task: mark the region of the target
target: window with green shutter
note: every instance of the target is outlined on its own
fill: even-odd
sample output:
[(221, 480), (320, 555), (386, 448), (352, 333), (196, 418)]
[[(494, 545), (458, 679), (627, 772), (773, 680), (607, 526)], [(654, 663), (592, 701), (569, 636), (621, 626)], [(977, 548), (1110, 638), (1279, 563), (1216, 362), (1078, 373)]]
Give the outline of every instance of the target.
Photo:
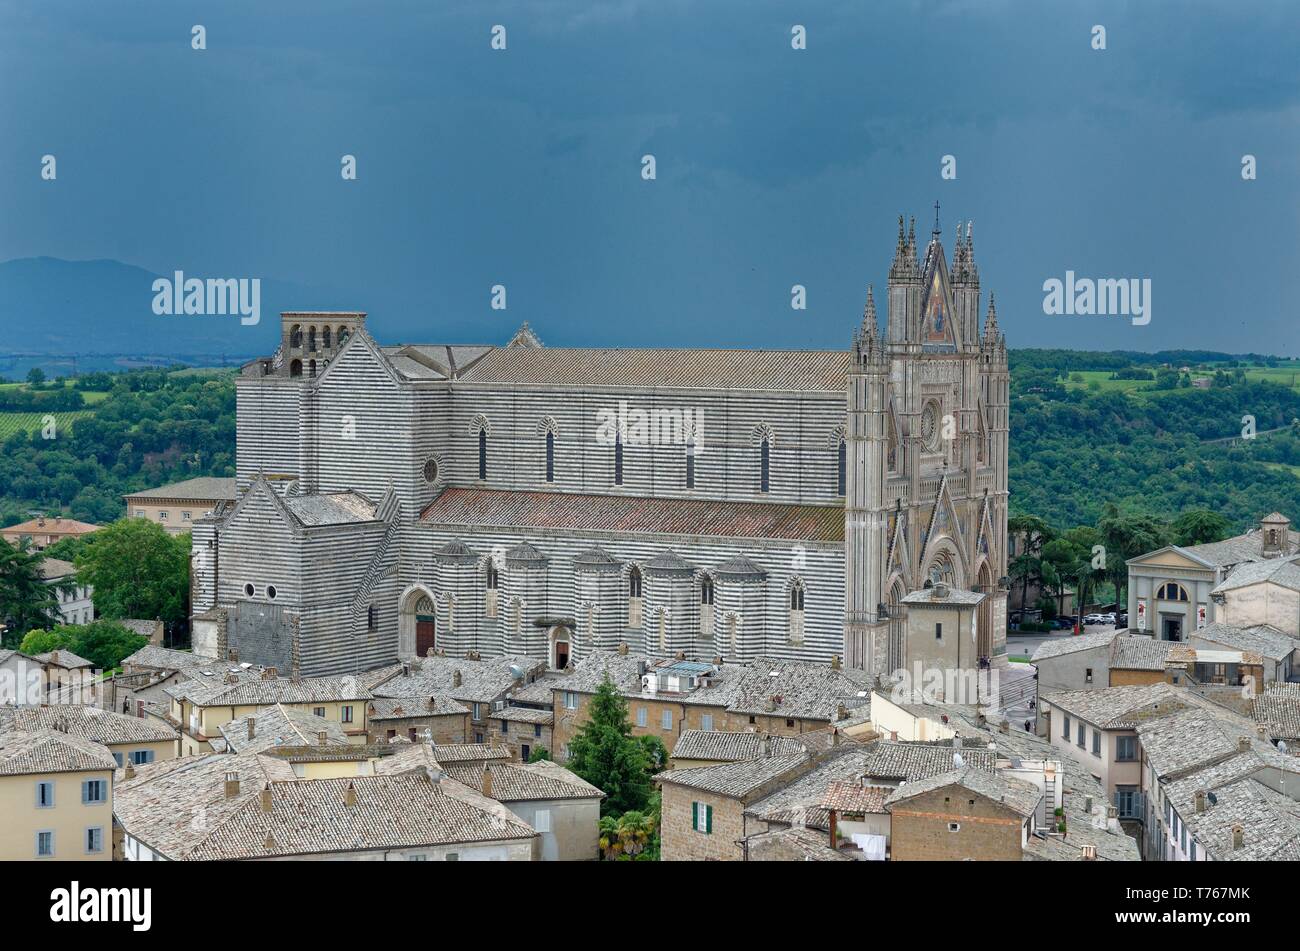
[(712, 834), (712, 807), (704, 803), (692, 801), (692, 825), (694, 830), (706, 834)]

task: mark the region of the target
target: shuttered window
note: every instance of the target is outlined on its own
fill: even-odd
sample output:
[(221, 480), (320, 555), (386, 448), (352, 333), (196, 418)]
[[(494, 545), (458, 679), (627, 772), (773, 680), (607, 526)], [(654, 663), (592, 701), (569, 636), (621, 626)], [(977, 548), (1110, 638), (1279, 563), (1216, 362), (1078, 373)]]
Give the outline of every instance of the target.
[(692, 805), (692, 826), (695, 831), (707, 834), (712, 834), (712, 807), (705, 803), (694, 801)]

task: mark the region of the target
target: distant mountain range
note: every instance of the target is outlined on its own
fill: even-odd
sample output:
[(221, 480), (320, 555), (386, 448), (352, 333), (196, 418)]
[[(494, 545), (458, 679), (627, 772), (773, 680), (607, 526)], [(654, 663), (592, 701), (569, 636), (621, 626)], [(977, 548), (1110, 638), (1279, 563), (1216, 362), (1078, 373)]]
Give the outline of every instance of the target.
[[(159, 316), (153, 312), (154, 282), (158, 277), (173, 278), (114, 260), (69, 261), (45, 256), (0, 262), (0, 353), (91, 356), (107, 354), (180, 358), (202, 356), (250, 356), (271, 353), (279, 338), (279, 312), (283, 310), (346, 309), (356, 295), (265, 279), (261, 281), (259, 324), (242, 325), (238, 316), (220, 315)], [(185, 277), (210, 278), (238, 276), (194, 273)]]

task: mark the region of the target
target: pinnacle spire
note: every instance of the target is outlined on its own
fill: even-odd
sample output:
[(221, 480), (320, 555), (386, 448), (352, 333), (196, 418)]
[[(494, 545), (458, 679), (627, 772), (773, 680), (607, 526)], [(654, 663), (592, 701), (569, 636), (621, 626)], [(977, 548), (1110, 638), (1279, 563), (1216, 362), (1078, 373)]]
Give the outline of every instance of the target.
[(991, 342), (996, 340), (999, 336), (995, 299), (994, 293), (990, 290), (989, 303), (984, 328), (984, 338), (986, 342)]
[(864, 337), (875, 338), (878, 332), (877, 317), (873, 294), (873, 285), (869, 283), (864, 311), (862, 328)]

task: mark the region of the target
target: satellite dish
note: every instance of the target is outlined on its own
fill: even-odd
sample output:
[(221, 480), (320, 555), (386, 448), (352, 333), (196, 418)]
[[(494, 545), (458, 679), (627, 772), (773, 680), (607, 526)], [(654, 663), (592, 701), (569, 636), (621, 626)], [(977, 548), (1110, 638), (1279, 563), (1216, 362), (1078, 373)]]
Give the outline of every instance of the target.
[(511, 665), (510, 670), (511, 674), (514, 679), (523, 679), (525, 676), (525, 671), (518, 665)]

